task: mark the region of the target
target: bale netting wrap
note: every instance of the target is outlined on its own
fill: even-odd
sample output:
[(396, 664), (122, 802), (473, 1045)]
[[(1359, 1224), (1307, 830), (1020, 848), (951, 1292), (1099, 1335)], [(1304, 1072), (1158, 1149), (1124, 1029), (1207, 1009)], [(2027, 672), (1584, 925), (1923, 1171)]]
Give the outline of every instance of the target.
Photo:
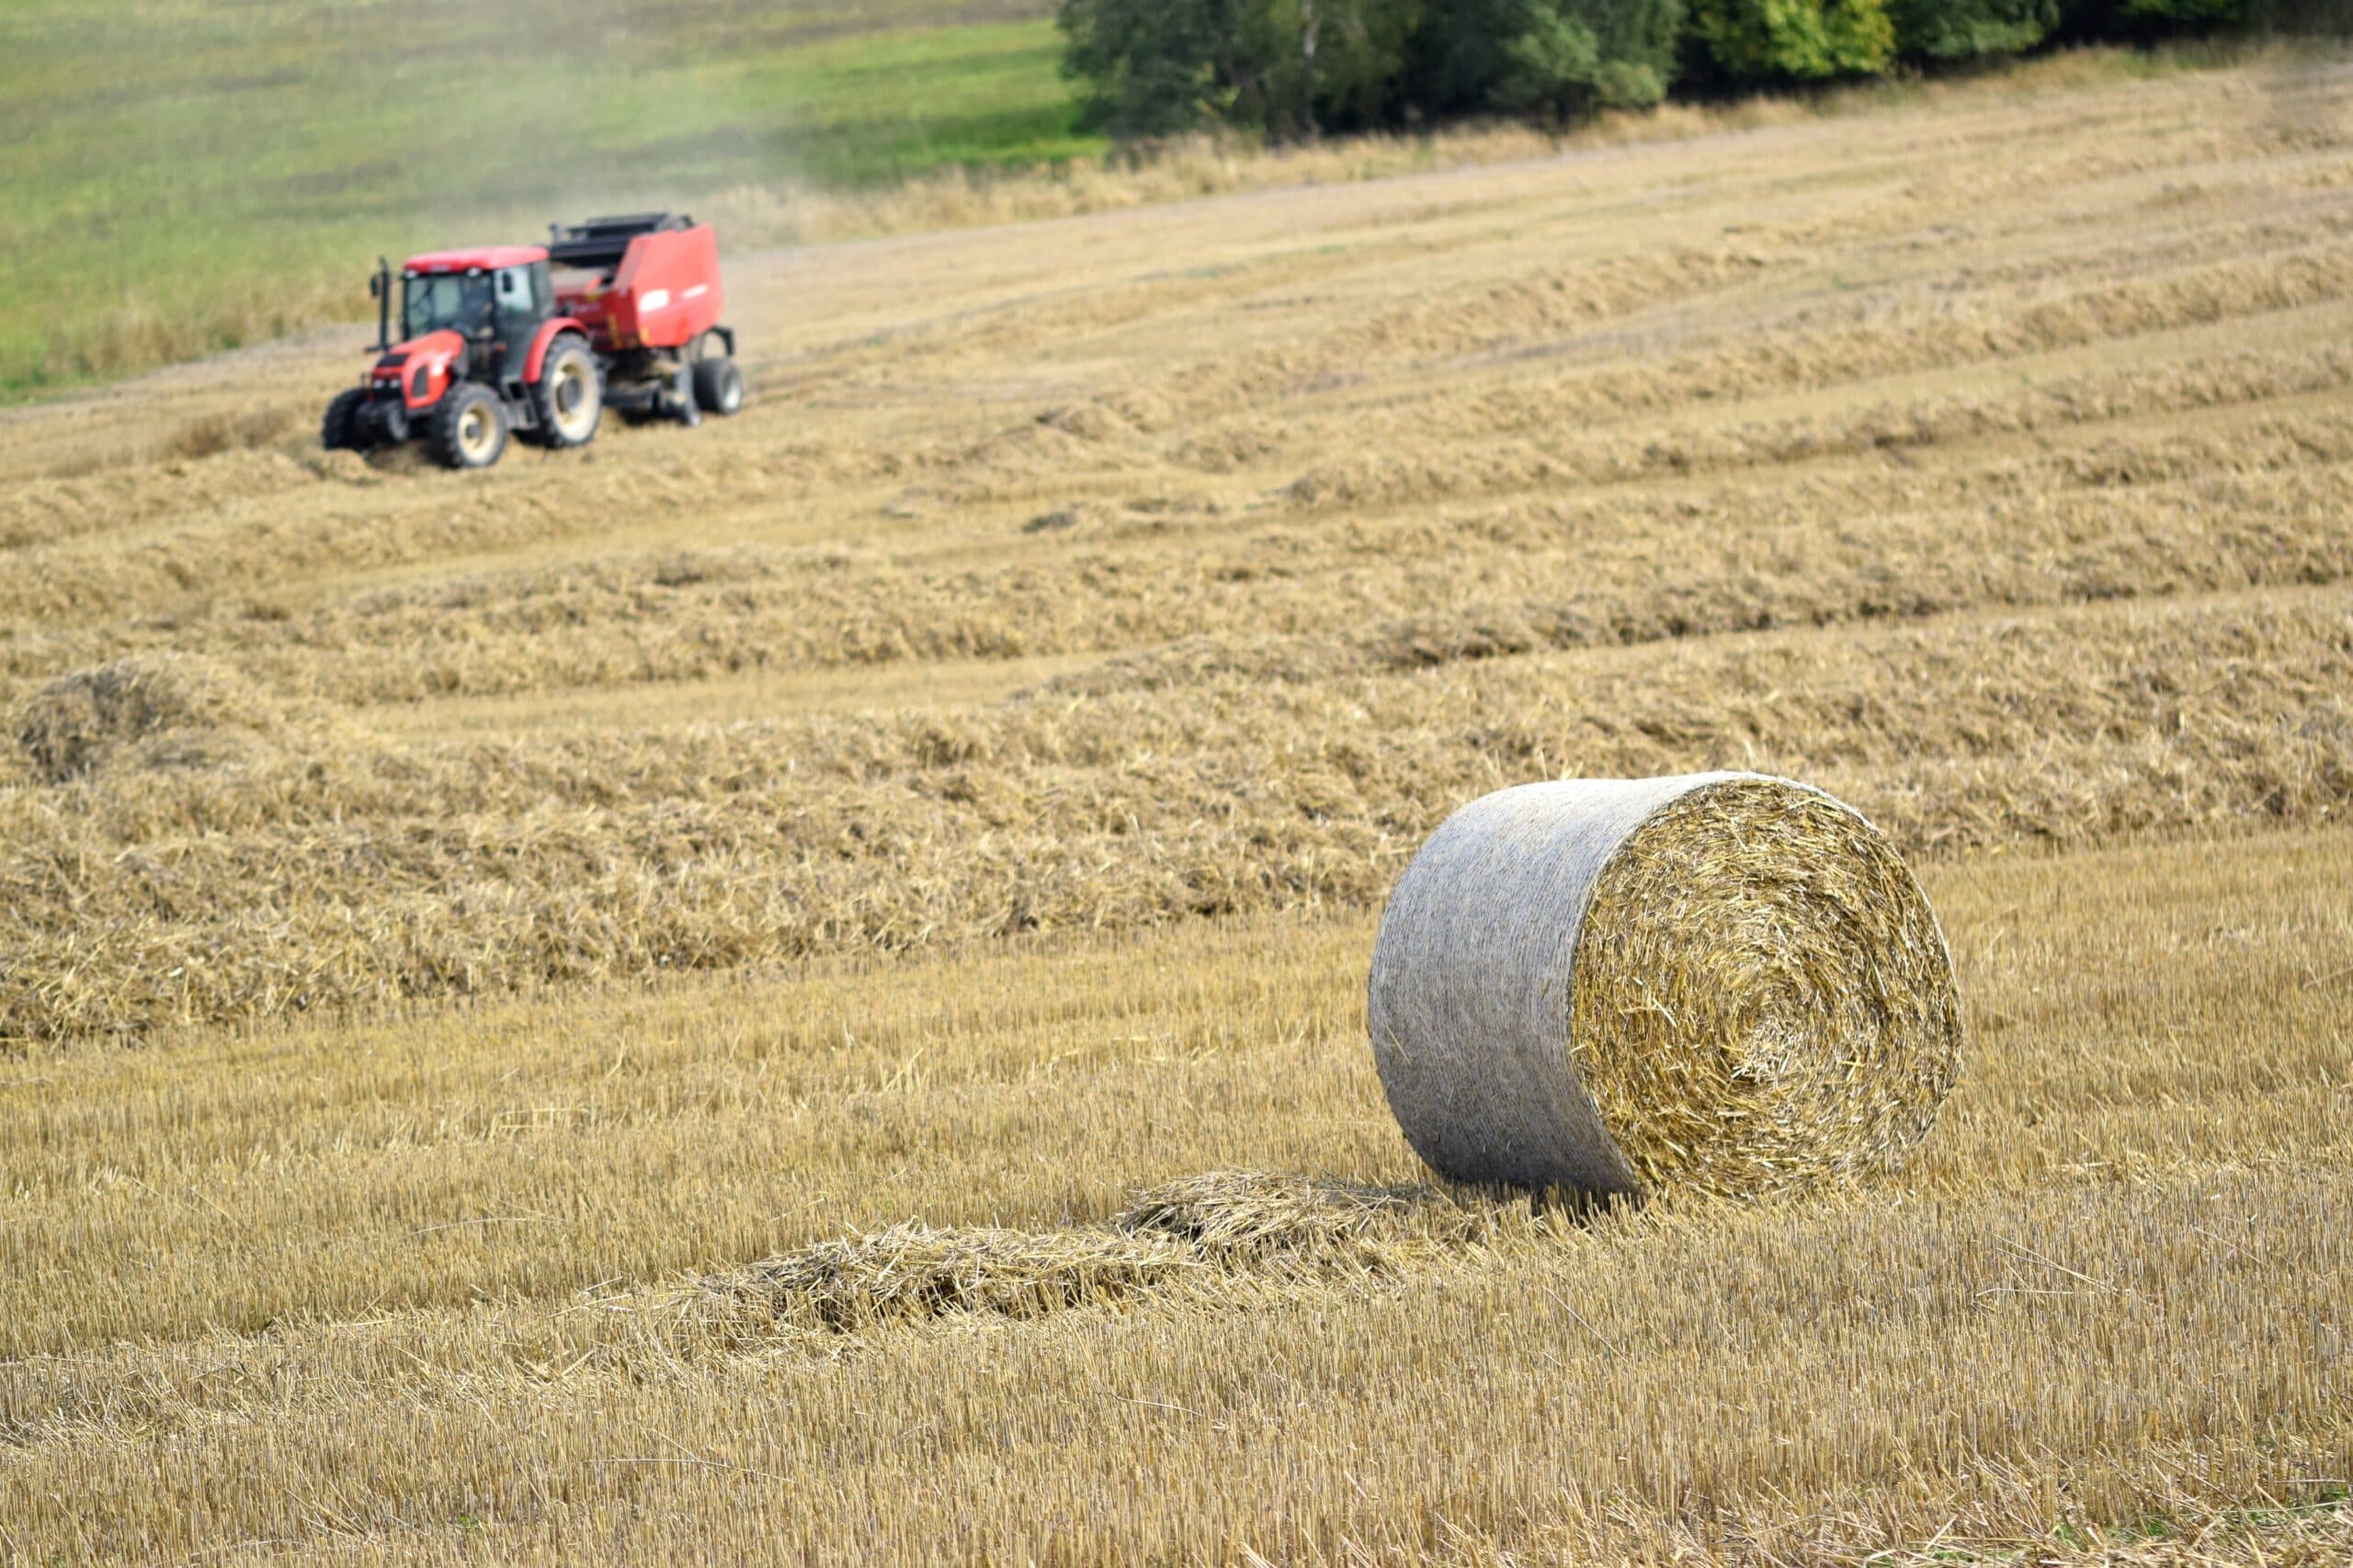
[(1894, 1169), (1926, 1133), (1959, 1068), (1960, 1024), (1948, 948), (1924, 894), (1894, 849), (1860, 814), (1812, 787), (1753, 774), (1716, 773), (1640, 780), (1571, 780), (1507, 789), (1475, 801), (1445, 822), (1408, 864), (1381, 918), (1369, 985), (1371, 1041), (1383, 1088), (1410, 1143), (1438, 1175), (1456, 1181), (1638, 1197), (1672, 1189), (1755, 1198)]

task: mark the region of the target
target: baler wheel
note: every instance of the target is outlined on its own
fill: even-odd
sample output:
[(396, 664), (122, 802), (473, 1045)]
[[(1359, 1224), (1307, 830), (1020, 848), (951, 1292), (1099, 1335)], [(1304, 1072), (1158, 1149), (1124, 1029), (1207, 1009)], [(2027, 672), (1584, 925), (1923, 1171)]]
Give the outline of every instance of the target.
[(361, 449), (357, 428), (357, 415), (369, 396), (366, 388), (354, 387), (338, 393), (329, 403), (322, 422), (322, 443), (324, 450)]
[(740, 369), (732, 358), (722, 357), (699, 359), (693, 366), (693, 392), (696, 402), (703, 411), (723, 417), (731, 416), (741, 409), (745, 397), (745, 385)]
[(431, 416), (430, 444), (436, 458), (450, 469), (483, 469), (498, 461), (509, 436), (506, 415), (494, 392), (479, 382), (466, 382), (452, 389)]

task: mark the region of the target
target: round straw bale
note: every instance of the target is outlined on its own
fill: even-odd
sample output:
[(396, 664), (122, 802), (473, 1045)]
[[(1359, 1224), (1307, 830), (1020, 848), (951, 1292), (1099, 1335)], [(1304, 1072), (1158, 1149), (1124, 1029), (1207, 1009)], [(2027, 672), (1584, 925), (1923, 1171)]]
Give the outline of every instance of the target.
[(1949, 953), (1932, 910), (1893, 847), (1860, 814), (1810, 786), (1751, 774), (1720, 773), (1641, 780), (1572, 780), (1507, 789), (1474, 801), (1446, 821), (1408, 864), (1381, 921), (1369, 985), (1371, 1041), (1383, 1087), (1410, 1143), (1438, 1175), (1457, 1181), (1639, 1197), (1671, 1188), (1750, 1198), (1893, 1170), (1925, 1134), (1957, 1074), (1961, 1030)]

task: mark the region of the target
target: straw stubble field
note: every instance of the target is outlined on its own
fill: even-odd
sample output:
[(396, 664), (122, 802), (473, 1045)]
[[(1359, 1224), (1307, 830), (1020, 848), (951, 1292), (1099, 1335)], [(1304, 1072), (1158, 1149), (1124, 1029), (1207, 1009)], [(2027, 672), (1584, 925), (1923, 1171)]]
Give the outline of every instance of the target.
[[(2222, 72), (2019, 93), (1991, 85), (1842, 118), (1421, 176), (742, 259), (733, 274), (760, 403), (701, 432), (609, 428), (592, 450), (466, 478), (309, 450), (313, 409), (358, 362), (344, 332), (165, 373), (0, 422), (6, 745), (0, 748), (0, 1557), (688, 1558), (1918, 1558), (2102, 1546), (2147, 1561), (2342, 1559), (2351, 1400), (2353, 599), (2353, 73), (2277, 56)], [(1864, 810), (1911, 856), (1950, 937), (1971, 1040), (1960, 1088), (1903, 1176), (1814, 1201), (1574, 1217), (1429, 1191), (1382, 1103), (1364, 1040), (1364, 972), (1380, 898), (1449, 808), (1503, 782), (1722, 767), (1802, 775)]]

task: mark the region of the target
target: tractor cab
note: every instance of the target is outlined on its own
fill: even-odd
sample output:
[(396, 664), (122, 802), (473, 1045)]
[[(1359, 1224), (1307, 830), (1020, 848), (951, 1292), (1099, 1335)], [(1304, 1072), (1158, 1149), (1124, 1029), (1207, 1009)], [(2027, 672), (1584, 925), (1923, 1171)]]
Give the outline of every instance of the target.
[[(547, 252), (542, 248), (509, 246), (426, 254), (410, 258), (401, 269), (401, 343), (383, 348), (387, 358), (433, 352), (422, 346), (440, 334), (454, 333), (462, 341), (469, 378), (491, 381), (520, 381), (534, 338), (557, 310)], [(380, 274), (380, 287), (389, 290), (389, 278)]]

